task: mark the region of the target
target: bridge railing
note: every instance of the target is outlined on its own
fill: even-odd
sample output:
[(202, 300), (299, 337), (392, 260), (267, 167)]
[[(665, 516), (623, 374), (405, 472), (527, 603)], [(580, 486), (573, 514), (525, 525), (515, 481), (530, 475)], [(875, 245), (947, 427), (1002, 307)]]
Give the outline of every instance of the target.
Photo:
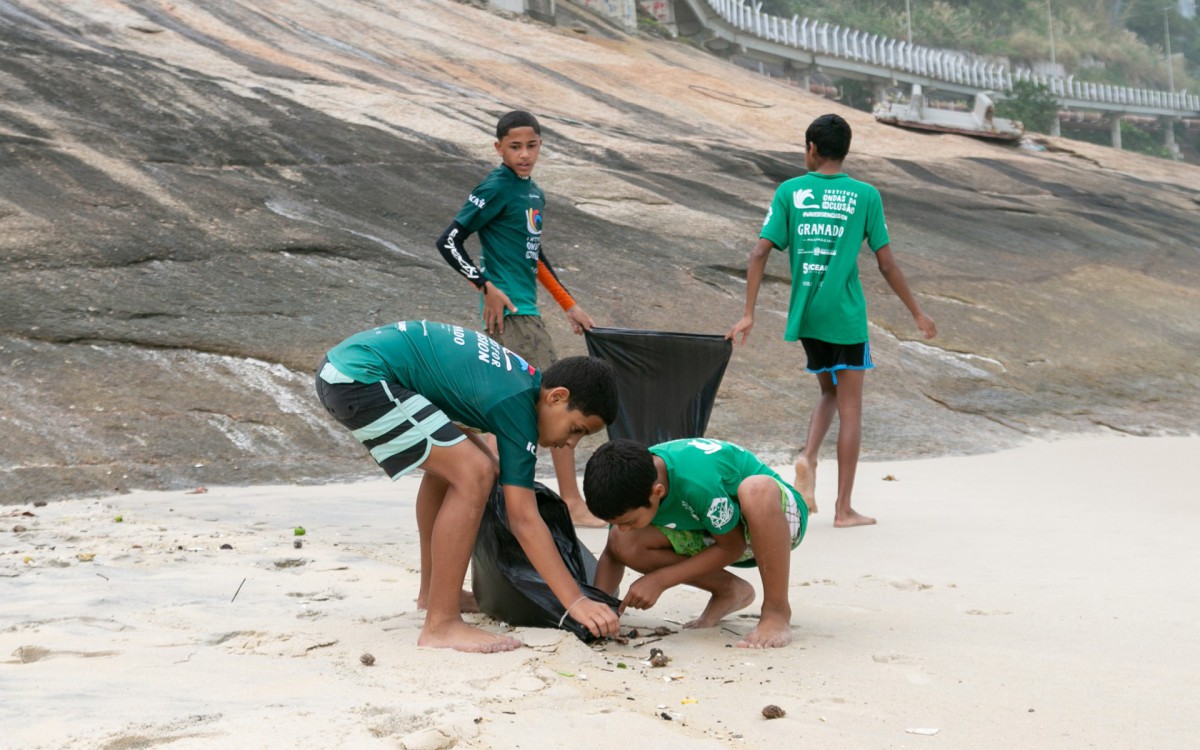
[(787, 19), (761, 12), (761, 3), (748, 4), (747, 0), (707, 0), (708, 5), (729, 25), (763, 39), (802, 50), (865, 63), (925, 77), (998, 92), (1011, 92), (1014, 81), (1028, 81), (1042, 85), (1059, 98), (1091, 102), (1153, 107), (1178, 111), (1182, 114), (1200, 112), (1200, 95), (1075, 81), (1073, 77), (1044, 76), (1025, 68), (1010, 69), (1007, 65), (987, 61), (965, 53), (914, 45), (905, 41), (797, 17)]

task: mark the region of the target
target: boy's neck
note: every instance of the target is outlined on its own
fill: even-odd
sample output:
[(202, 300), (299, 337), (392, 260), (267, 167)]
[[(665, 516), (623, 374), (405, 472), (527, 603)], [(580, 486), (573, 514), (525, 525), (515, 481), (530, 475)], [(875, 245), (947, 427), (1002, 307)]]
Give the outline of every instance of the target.
[(814, 172), (826, 175), (835, 175), (843, 172), (843, 160), (823, 159), (818, 158), (815, 167)]

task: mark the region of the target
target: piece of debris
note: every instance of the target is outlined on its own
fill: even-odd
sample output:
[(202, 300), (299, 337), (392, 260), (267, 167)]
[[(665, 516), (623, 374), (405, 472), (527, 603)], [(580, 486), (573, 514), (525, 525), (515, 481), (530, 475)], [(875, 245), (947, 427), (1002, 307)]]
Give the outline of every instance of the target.
[(12, 528), (13, 533), (21, 533), (26, 531), (27, 529), (24, 525), (17, 525)]
[(776, 719), (786, 717), (786, 712), (780, 707), (773, 704), (769, 704), (763, 708), (761, 713), (765, 719)]
[(363, 653), (360, 657), (360, 661), (363, 665), (368, 666), (374, 666), (376, 659), (372, 654), (368, 653)]
[(294, 536), (303, 536), (306, 534), (306, 530), (303, 527), (299, 526), (294, 529)]
[(233, 548), (231, 544), (225, 543), (220, 546), (220, 549), (225, 550), (232, 550)]
[(653, 648), (650, 652), (650, 658), (649, 660), (652, 667), (666, 667), (670, 662), (670, 658), (661, 649)]
[(303, 544), (302, 540), (298, 539), (295, 539), (293, 543), (294, 548), (298, 549), (302, 548)]
[(206, 487), (200, 486), (183, 494), (204, 494), (208, 491)]
[(939, 728), (907, 728), (906, 732), (910, 734), (929, 736), (935, 735), (939, 732)]
[(888, 474), (883, 477), (883, 481), (898, 481), (896, 477), (892, 474)]
[(662, 637), (663, 636), (672, 635), (677, 632), (665, 626), (659, 626), (654, 628), (653, 635)]

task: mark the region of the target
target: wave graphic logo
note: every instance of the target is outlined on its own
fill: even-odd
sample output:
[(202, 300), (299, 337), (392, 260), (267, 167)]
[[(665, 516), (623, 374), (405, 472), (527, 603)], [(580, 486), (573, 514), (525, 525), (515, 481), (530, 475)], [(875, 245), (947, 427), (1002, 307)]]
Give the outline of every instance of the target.
[(540, 235), (542, 228), (542, 217), (539, 209), (534, 208), (530, 208), (526, 210), (527, 227), (528, 233), (532, 235)]

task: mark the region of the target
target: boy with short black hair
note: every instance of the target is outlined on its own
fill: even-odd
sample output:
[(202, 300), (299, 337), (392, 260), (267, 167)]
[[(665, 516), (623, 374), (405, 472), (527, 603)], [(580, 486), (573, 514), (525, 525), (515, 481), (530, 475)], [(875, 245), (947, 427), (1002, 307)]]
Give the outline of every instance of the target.
[(912, 316), (921, 334), (928, 340), (936, 335), (936, 324), (921, 309), (892, 253), (880, 195), (872, 185), (850, 178), (841, 170), (853, 136), (848, 122), (834, 113), (815, 118), (805, 136), (807, 174), (786, 181), (777, 188), (758, 240), (749, 256), (744, 314), (725, 337), (744, 345), (753, 326), (755, 305), (770, 251), (777, 248), (790, 254), (792, 289), (784, 340), (801, 341), (807, 356), (807, 371), (816, 374), (821, 393), (810, 419), (806, 441), (795, 463), (795, 484), (815, 513), (815, 475), (819, 450), (836, 414), (839, 419), (837, 451), (838, 488), (833, 526), (844, 527), (875, 524), (875, 519), (858, 513), (850, 504), (861, 444), (864, 373), (874, 367), (869, 350), (866, 302), (858, 275), (857, 257), (864, 240), (873, 253), (880, 272)]
[(792, 641), (790, 603), (788, 599), (789, 554), (802, 540), (809, 515), (802, 496), (751, 453), (732, 443), (699, 438), (669, 441), (648, 448), (637, 441), (618, 439), (596, 449), (585, 468), (584, 484), (589, 510), (612, 524), (606, 546), (598, 562), (594, 585), (615, 595), (627, 566), (645, 574), (631, 585), (619, 608), (650, 609), (665, 589), (685, 583), (708, 591), (712, 596), (703, 613), (684, 628), (714, 627), (722, 618), (754, 602), (754, 586), (724, 569), (729, 565), (759, 568), (765, 597), (757, 626), (736, 645), (748, 648), (783, 647)]
[[(618, 633), (617, 615), (606, 605), (586, 598), (567, 569), (538, 510), (533, 486), (537, 447), (574, 447), (580, 439), (612, 422), (617, 412), (616, 378), (609, 363), (588, 356), (563, 359), (543, 372), (480, 332), (421, 319), (382, 326), (355, 334), (331, 349), (320, 366), (315, 384), (318, 396), (331, 415), (352, 432), (393, 479), (419, 468), (424, 470), (416, 505), (421, 554), (421, 584), (417, 605), (428, 609), (418, 645), (478, 652), (510, 651), (521, 643), (465, 624), (460, 611), (475, 604), (462, 586), (484, 508), (498, 475), (504, 494), (509, 525), (529, 559), (570, 615), (598, 637)], [(496, 435), (497, 456), (474, 430)]]
[[(478, 289), (485, 332), (509, 349), (522, 355), (539, 368), (546, 368), (558, 358), (540, 315), (537, 302), (537, 281), (541, 282), (563, 309), (574, 333), (579, 334), (594, 327), (592, 319), (562, 285), (542, 248), (541, 239), (545, 200), (543, 192), (531, 176), (542, 146), (541, 125), (530, 112), (512, 110), (498, 119), (494, 147), (502, 162), (471, 193), (453, 221), (437, 239), (436, 246), (448, 264)], [(561, 496), (571, 512), (572, 519), (577, 525), (596, 526), (603, 525), (587, 512), (576, 480), (574, 450), (566, 448), (550, 450)], [(464, 245), (468, 237), (477, 232), (481, 247), (481, 263), (477, 267)]]

